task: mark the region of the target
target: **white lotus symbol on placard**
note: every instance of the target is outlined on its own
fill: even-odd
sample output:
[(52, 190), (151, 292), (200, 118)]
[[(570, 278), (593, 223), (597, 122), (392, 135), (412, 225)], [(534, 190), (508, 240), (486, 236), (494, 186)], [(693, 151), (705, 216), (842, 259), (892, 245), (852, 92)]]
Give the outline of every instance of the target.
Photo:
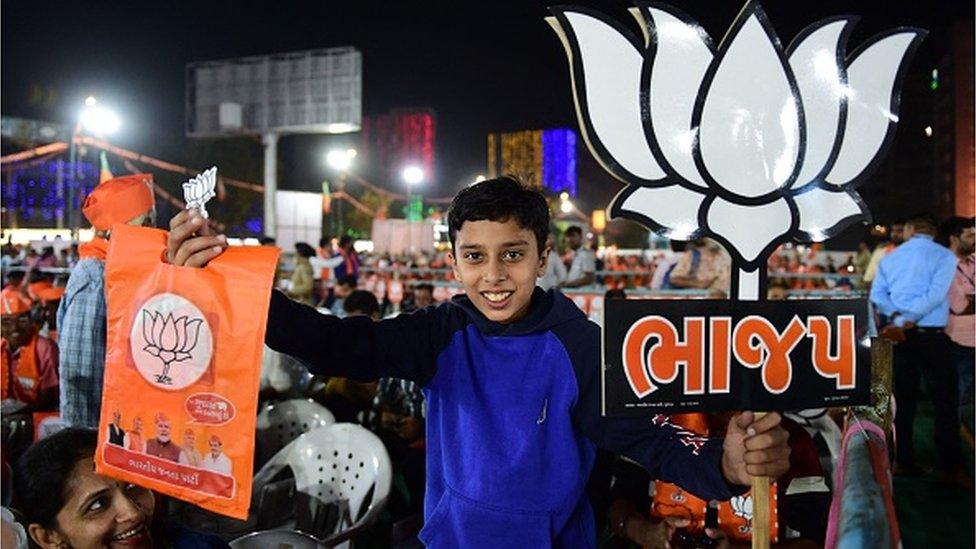
[(611, 217), (628, 217), (678, 241), (709, 235), (724, 244), (738, 269), (732, 297), (756, 300), (767, 256), (781, 243), (790, 239), (821, 242), (858, 220), (867, 222), (870, 214), (854, 189), (872, 173), (893, 137), (898, 117), (898, 98), (906, 60), (925, 33), (917, 29), (895, 29), (871, 38), (847, 57), (844, 53), (853, 18), (833, 17), (806, 28), (785, 51), (758, 2), (748, 2), (717, 49), (698, 25), (672, 7), (644, 3), (631, 10), (645, 35), (641, 41), (620, 24), (592, 10), (572, 7), (555, 8), (549, 21), (562, 40), (568, 54), (580, 128), (594, 156), (612, 175), (629, 185), (616, 196), (610, 208)]

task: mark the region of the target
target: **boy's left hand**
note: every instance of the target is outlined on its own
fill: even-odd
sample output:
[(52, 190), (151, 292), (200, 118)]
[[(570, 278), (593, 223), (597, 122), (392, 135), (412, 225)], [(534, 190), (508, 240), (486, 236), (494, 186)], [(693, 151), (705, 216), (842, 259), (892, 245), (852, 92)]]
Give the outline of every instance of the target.
[(747, 486), (751, 484), (751, 478), (755, 476), (763, 476), (775, 479), (785, 473), (789, 468), (790, 449), (788, 445), (788, 432), (780, 426), (781, 418), (780, 413), (772, 412), (757, 420), (752, 412), (748, 411), (735, 415), (729, 423), (723, 446), (722, 471), (727, 481), (733, 484)]

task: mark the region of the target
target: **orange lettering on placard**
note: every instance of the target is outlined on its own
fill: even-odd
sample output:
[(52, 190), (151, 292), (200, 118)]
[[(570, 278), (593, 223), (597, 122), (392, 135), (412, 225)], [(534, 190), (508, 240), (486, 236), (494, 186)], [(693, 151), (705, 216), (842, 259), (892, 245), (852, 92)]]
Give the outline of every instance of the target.
[(731, 317), (712, 317), (710, 321), (710, 335), (711, 365), (709, 373), (710, 382), (709, 389), (711, 393), (728, 393), (730, 389), (730, 372), (731, 366), (729, 345), (731, 326)]
[(753, 368), (761, 367), (763, 383), (768, 391), (774, 394), (780, 394), (788, 389), (792, 376), (792, 366), (790, 354), (805, 333), (805, 328), (803, 323), (796, 315), (781, 335), (766, 318), (753, 315), (742, 319), (736, 326), (733, 336), (733, 346), (736, 357), (743, 365)]
[[(698, 317), (684, 318), (685, 341), (680, 343), (678, 334), (671, 321), (659, 316), (647, 316), (634, 323), (628, 331), (624, 339), (622, 352), (625, 372), (629, 383), (636, 396), (643, 397), (658, 389), (651, 380), (664, 384), (672, 382), (678, 376), (678, 367), (683, 364), (686, 368), (684, 379), (684, 389), (686, 394), (704, 394), (704, 318)], [(644, 348), (652, 337), (657, 340), (645, 355)]]
[(811, 355), (814, 368), (822, 377), (835, 379), (837, 389), (850, 389), (855, 387), (855, 371), (856, 367), (855, 356), (856, 352), (855, 324), (853, 315), (842, 315), (837, 318), (837, 326), (836, 351), (832, 352), (831, 337), (832, 328), (829, 321), (826, 317), (818, 316), (808, 318), (808, 337), (813, 338)]

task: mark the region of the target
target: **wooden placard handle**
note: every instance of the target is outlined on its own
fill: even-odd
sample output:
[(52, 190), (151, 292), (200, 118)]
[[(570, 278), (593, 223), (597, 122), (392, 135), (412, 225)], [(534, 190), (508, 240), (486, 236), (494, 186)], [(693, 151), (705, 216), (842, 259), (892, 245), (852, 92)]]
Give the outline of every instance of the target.
[[(769, 477), (761, 477), (752, 477), (751, 489), (753, 508), (751, 529), (752, 549), (770, 549), (770, 528), (769, 491), (770, 481)], [(755, 421), (764, 416), (766, 412), (754, 412)]]

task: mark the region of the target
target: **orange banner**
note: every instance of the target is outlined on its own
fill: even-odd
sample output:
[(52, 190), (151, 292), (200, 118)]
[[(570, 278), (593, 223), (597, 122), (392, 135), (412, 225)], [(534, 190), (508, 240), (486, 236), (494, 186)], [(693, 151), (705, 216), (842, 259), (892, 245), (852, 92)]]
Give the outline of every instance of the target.
[(106, 364), (96, 466), (97, 472), (132, 482), (231, 517), (246, 519), (250, 503), (257, 399), (266, 317), (278, 250), (272, 247), (231, 247), (203, 269), (177, 267), (163, 262), (167, 233), (161, 230), (117, 225), (113, 228), (106, 265), (105, 284), (108, 307)]
[(234, 477), (197, 467), (176, 463), (149, 455), (129, 450), (114, 444), (106, 444), (101, 447), (102, 459), (105, 465), (116, 468), (124, 474), (137, 474), (147, 480), (161, 482), (205, 495), (229, 499), (234, 495)]

